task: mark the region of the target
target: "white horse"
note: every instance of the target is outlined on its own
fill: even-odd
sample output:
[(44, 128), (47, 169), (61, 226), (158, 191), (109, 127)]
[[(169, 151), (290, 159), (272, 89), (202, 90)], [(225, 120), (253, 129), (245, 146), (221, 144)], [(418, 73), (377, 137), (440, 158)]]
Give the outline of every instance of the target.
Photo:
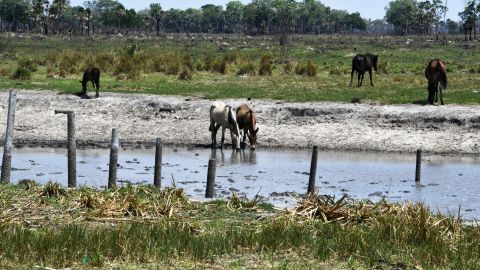
[(230, 132), (232, 141), (232, 147), (235, 147), (238, 151), (240, 148), (239, 129), (238, 124), (236, 120), (236, 114), (234, 110), (223, 102), (218, 101), (213, 103), (210, 109), (210, 125), (209, 130), (211, 133), (212, 147), (216, 147), (216, 137), (218, 129), (222, 126), (222, 134), (221, 147), (223, 148), (225, 137), (225, 129), (229, 128)]

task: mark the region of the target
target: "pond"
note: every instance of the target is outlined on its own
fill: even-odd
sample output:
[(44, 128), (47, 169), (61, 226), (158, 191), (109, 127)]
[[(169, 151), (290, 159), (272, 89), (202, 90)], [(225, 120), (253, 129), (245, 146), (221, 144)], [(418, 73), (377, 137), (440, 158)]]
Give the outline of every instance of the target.
[[(477, 183), (480, 178), (479, 158), (475, 156), (423, 156), (422, 181), (419, 185), (414, 182), (415, 168), (415, 155), (347, 152), (319, 151), (316, 183), (321, 193), (339, 197), (346, 194), (355, 199), (366, 199), (377, 201), (384, 198), (391, 202), (404, 201), (424, 202), (433, 209), (445, 213), (455, 213), (461, 207), (463, 219), (480, 218), (480, 204), (477, 197), (480, 192), (480, 187)], [(185, 190), (190, 197), (199, 199), (204, 197), (208, 160), (214, 157), (217, 161), (216, 193), (218, 198), (227, 198), (234, 191), (251, 199), (258, 194), (277, 206), (282, 207), (294, 204), (296, 195), (306, 193), (308, 183), (311, 154), (308, 150), (262, 149), (255, 151), (246, 150), (238, 152), (217, 149), (165, 147), (163, 151), (162, 185), (170, 186), (174, 183)], [(52, 180), (67, 186), (67, 165), (66, 150), (62, 149), (14, 149), (12, 164), (12, 182), (17, 182), (22, 179), (33, 179), (42, 184)], [(118, 174), (119, 184), (149, 184), (153, 182), (154, 149), (119, 151), (119, 162)], [(102, 188), (107, 184), (108, 175), (109, 149), (77, 150), (77, 184)]]

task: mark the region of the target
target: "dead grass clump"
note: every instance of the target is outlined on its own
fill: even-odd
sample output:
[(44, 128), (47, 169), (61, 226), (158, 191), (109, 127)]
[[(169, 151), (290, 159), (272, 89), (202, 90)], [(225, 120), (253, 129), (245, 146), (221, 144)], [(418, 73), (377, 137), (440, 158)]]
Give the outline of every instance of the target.
[(297, 65), (295, 69), (295, 73), (298, 75), (302, 75), (310, 77), (315, 77), (317, 73), (317, 68), (313, 62), (309, 60), (305, 63), (301, 63)]
[(204, 55), (204, 59), (203, 70), (207, 71), (211, 71), (213, 67), (214, 61), (215, 63), (215, 57), (210, 53), (208, 53)]
[(379, 61), (377, 68), (377, 73), (380, 74), (388, 74), (388, 61), (384, 60), (385, 61)]
[(256, 67), (254, 63), (250, 61), (247, 61), (247, 62), (243, 64), (240, 66), (238, 72), (237, 70), (237, 75), (255, 75), (256, 73)]
[(247, 200), (249, 199), (239, 197), (237, 193), (236, 192), (232, 192), (232, 196), (230, 200), (230, 201), (227, 202), (227, 207), (231, 210), (235, 210), (254, 211), (257, 207), (258, 203), (260, 202), (260, 198), (259, 196), (255, 196), (252, 200)]
[(109, 53), (97, 53), (94, 58), (95, 65), (94, 66), (98, 67), (100, 70), (105, 72), (106, 73), (114, 73), (115, 69), (115, 56)]
[(271, 76), (272, 74), (272, 56), (270, 55), (263, 55), (261, 59), (258, 74), (262, 76)]
[(192, 73), (193, 73), (191, 69), (187, 66), (183, 66), (180, 71), (178, 75), (178, 79), (180, 80), (189, 81), (192, 79)]
[(13, 71), (11, 67), (12, 66), (2, 66), (4, 67), (0, 67), (0, 76), (2, 76), (7, 77), (12, 75)]
[(84, 55), (78, 52), (66, 51), (61, 54), (58, 60), (58, 69), (63, 71), (67, 73), (68, 74), (75, 74), (79, 72), (80, 70), (80, 65), (83, 63), (84, 59)]
[(42, 196), (49, 197), (56, 197), (65, 196), (67, 192), (66, 191), (59, 183), (49, 181), (43, 188), (43, 189), (41, 192)]
[(218, 73), (222, 74), (226, 74), (227, 72), (227, 62), (225, 58), (217, 58), (213, 63), (212, 68), (211, 70)]
[(292, 62), (293, 61), (286, 61), (284, 65), (283, 66), (284, 73), (287, 75), (291, 75), (292, 74), (294, 70), (294, 66)]
[(226, 63), (231, 65), (233, 64), (237, 64), (238, 62), (239, 56), (238, 52), (228, 52), (224, 55), (223, 59), (227, 62)]
[(18, 186), (20, 186), (26, 189), (26, 190), (30, 190), (33, 189), (38, 186), (38, 184), (35, 180), (27, 179), (23, 179), (18, 182)]
[(37, 63), (32, 60), (34, 59), (28, 58), (22, 58), (18, 60), (18, 66), (21, 67), (22, 67), (32, 72), (38, 71), (37, 70), (38, 68)]
[(332, 75), (341, 75), (343, 74), (343, 70), (341, 69), (342, 68), (336, 65), (335, 65), (331, 67), (329, 71), (329, 74)]

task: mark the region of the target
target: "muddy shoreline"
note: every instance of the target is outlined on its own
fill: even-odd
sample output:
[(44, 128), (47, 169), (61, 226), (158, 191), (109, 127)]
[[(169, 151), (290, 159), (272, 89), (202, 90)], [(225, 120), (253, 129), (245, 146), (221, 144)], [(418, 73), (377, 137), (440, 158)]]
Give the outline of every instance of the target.
[[(457, 105), (435, 106), (358, 104), (323, 102), (294, 103), (280, 101), (246, 100), (225, 100), (225, 102), (235, 107), (243, 103), (249, 104), (257, 112), (260, 131), (258, 140), (258, 148), (279, 148), (302, 149), (317, 145), (322, 149), (326, 150), (410, 153), (419, 148), (430, 154), (459, 154), (474, 155), (480, 153), (480, 138), (477, 134), (480, 129), (480, 106), (461, 106)], [(76, 96), (47, 91), (16, 90), (18, 95), (14, 135), (14, 143), (16, 147), (54, 148), (65, 147), (67, 134), (66, 127), (66, 115), (54, 115), (54, 110), (73, 110), (76, 115), (76, 128), (77, 144), (79, 148), (108, 148), (112, 127), (118, 129), (122, 147), (127, 149), (152, 148), (158, 136), (166, 146), (209, 147), (210, 135), (208, 131), (209, 119), (208, 111), (211, 101), (192, 97), (166, 96), (134, 94), (101, 93), (100, 99), (82, 99)], [(0, 94), (0, 130), (5, 130), (8, 98), (8, 92), (3, 90)], [(3, 144), (3, 133), (0, 142)], [(231, 139), (227, 135), (227, 143)]]

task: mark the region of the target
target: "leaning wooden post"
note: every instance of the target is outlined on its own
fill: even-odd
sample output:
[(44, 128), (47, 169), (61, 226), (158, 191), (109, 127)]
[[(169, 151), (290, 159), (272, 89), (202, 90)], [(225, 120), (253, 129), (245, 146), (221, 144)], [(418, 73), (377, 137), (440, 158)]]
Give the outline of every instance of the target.
[(118, 151), (119, 143), (117, 134), (117, 130), (114, 128), (112, 131), (111, 146), (109, 168), (109, 170), (108, 189), (111, 189), (116, 187), (117, 170), (118, 158)]
[(69, 111), (55, 110), (55, 114), (67, 114), (67, 118), (68, 140), (67, 144), (68, 154), (68, 187), (73, 188), (77, 187), (76, 170), (76, 145), (75, 122), (75, 115), (73, 111)]
[(309, 194), (314, 193), (315, 189), (315, 184), (317, 167), (318, 153), (318, 146), (314, 146), (313, 149), (311, 163), (309, 178), (308, 190), (307, 193)]
[(162, 143), (160, 138), (157, 138), (156, 145), (155, 163), (154, 180), (154, 186), (159, 189), (161, 188), (161, 177), (162, 157)]
[(422, 155), (422, 151), (419, 149), (418, 148), (416, 155), (416, 165), (415, 180), (416, 182), (420, 182), (421, 180), (421, 171)]
[(11, 163), (13, 144), (13, 138), (14, 120), (15, 116), (16, 98), (16, 92), (10, 90), (9, 97), (8, 112), (7, 121), (7, 125), (5, 141), (3, 158), (1, 176), (0, 181), (3, 183), (10, 183)]
[(210, 159), (208, 165), (207, 183), (206, 188), (206, 198), (213, 198), (215, 195), (215, 185), (216, 165), (216, 160), (214, 159)]

